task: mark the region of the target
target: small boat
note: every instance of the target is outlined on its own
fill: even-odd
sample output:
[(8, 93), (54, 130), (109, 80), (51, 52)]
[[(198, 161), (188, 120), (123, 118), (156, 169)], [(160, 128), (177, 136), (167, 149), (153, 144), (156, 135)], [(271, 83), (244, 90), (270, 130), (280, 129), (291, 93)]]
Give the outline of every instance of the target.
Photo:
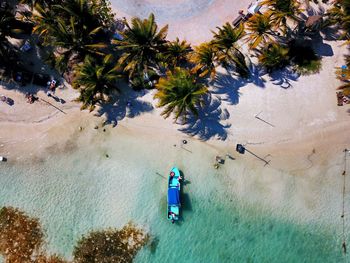
[(168, 178), (168, 196), (167, 201), (168, 199), (167, 206), (167, 218), (172, 221), (172, 223), (179, 220), (180, 210), (181, 205), (180, 200), (180, 189), (181, 185), (180, 182), (182, 178), (181, 178), (179, 169), (177, 167), (173, 167), (170, 172)]

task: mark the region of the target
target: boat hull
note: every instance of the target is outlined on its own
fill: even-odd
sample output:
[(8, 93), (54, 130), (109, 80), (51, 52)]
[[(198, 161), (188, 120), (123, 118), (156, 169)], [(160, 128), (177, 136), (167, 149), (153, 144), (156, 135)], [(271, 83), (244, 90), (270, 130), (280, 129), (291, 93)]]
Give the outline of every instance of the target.
[(173, 167), (170, 172), (168, 176), (168, 188), (167, 209), (167, 218), (173, 222), (179, 220), (180, 214), (180, 210), (181, 204), (180, 199), (181, 181), (180, 172), (178, 168), (177, 167)]

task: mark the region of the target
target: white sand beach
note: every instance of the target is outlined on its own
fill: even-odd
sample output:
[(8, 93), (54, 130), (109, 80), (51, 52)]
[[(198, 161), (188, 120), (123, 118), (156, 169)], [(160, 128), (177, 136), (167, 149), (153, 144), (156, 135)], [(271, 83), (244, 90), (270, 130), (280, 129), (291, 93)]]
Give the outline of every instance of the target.
[(156, 16), (156, 20), (160, 27), (169, 24), (169, 39), (172, 40), (177, 37), (188, 41), (193, 44), (197, 44), (210, 40), (212, 35), (211, 30), (215, 30), (217, 26), (220, 26), (227, 22), (232, 22), (238, 15), (239, 10), (246, 10), (248, 6), (252, 1), (248, 0), (233, 1), (227, 0), (196, 0), (164, 1), (114, 0), (110, 1), (118, 17), (125, 17), (129, 19), (136, 16), (146, 18), (152, 11)]
[[(0, 104), (0, 155), (8, 158), (8, 165), (39, 164), (47, 160), (54, 161), (56, 155), (68, 155), (81, 147), (91, 150), (84, 158), (90, 161), (98, 160), (99, 165), (105, 154), (110, 155), (110, 161), (104, 169), (124, 168), (129, 177), (111, 179), (111, 185), (117, 187), (119, 179), (125, 184), (125, 189), (137, 191), (140, 173), (128, 165), (145, 161), (153, 168), (162, 173), (168, 170), (172, 164), (168, 160), (176, 162), (185, 170), (192, 172), (192, 184), (201, 183), (201, 174), (196, 174), (196, 170), (212, 175), (230, 190), (234, 196), (253, 206), (262, 207), (277, 217), (291, 218), (300, 223), (319, 223), (332, 228), (340, 239), (341, 192), (343, 185), (344, 155), (343, 150), (350, 147), (349, 106), (338, 107), (335, 91), (340, 82), (335, 77), (334, 68), (343, 64), (343, 55), (347, 49), (338, 41), (325, 41), (318, 47), (329, 52), (323, 57), (321, 73), (309, 76), (298, 76), (286, 71), (274, 74), (274, 79), (267, 75), (260, 76), (257, 72), (248, 82), (243, 82), (221, 69), (210, 89), (213, 93), (211, 105), (205, 113), (206, 117), (192, 126), (173, 123), (171, 118), (164, 120), (160, 115), (161, 109), (156, 108), (152, 90), (144, 93), (126, 93), (121, 100), (118, 110), (105, 113), (102, 117), (93, 116), (94, 112), (80, 111), (80, 105), (72, 100), (78, 95), (73, 89), (58, 90), (56, 95), (65, 100), (63, 104), (47, 97), (43, 90), (36, 94), (41, 99), (33, 104), (28, 104), (20, 87), (14, 87), (8, 84), (0, 86), (0, 93), (13, 99), (14, 105)], [(131, 17), (135, 15), (147, 16), (149, 10), (154, 11), (159, 24), (169, 23), (169, 38), (173, 40), (177, 36), (194, 44), (211, 39), (211, 30), (234, 19), (240, 9), (245, 9), (251, 1), (204, 1), (199, 11), (193, 11), (193, 16), (181, 17), (182, 10), (178, 7), (184, 2), (188, 2), (188, 8), (197, 5), (195, 1), (115, 1), (111, 2), (119, 16)], [(120, 199), (128, 193), (111, 191), (105, 180), (101, 179), (109, 190), (107, 194), (109, 199), (107, 217), (99, 226), (108, 226), (118, 217), (124, 224), (128, 219), (128, 207)], [(234, 151), (237, 143), (243, 144), (252, 152), (268, 161), (268, 165), (248, 153), (241, 155)], [(217, 170), (212, 168), (216, 155), (224, 156), (228, 153), (234, 160), (226, 159), (226, 163)], [(60, 224), (52, 225), (45, 220), (44, 224), (50, 235), (60, 230)], [(101, 125), (106, 118), (117, 121), (116, 127)], [(128, 97), (138, 97), (131, 109), (126, 109)], [(129, 195), (126, 199), (130, 206), (137, 207), (137, 200)], [(350, 201), (350, 194), (346, 192), (346, 201)], [(38, 215), (45, 212), (37, 208)], [(184, 138), (189, 142), (182, 146)], [(127, 157), (136, 152), (135, 157)], [(350, 179), (345, 186), (350, 187)], [(57, 214), (50, 210), (51, 216)], [(87, 230), (82, 227), (78, 232)], [(33, 207), (26, 203), (28, 209)], [(186, 14), (192, 13), (186, 9)]]

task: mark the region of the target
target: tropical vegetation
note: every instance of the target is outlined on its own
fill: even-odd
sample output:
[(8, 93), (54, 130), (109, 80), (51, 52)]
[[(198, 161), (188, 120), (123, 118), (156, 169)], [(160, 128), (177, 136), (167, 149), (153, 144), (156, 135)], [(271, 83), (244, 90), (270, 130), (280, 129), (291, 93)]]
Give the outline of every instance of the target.
[(55, 66), (61, 72), (68, 70), (67, 64), (73, 57), (79, 61), (83, 61), (86, 55), (104, 55), (108, 46), (108, 38), (107, 31), (113, 23), (113, 15), (106, 13), (106, 4), (96, 4), (101, 2), (86, 0), (62, 0), (62, 3), (50, 6), (37, 4), (35, 6), (35, 12), (33, 12), (33, 21), (35, 25), (33, 32), (39, 35), (44, 45), (49, 46), (54, 48), (55, 60)]
[(191, 46), (190, 44), (185, 41), (187, 40), (180, 41), (177, 37), (175, 41), (171, 41), (166, 43), (165, 49), (162, 55), (161, 61), (163, 61), (164, 62), (166, 67), (174, 68), (175, 67), (180, 66), (184, 66), (187, 62), (188, 56), (192, 50)]
[(247, 26), (248, 34), (247, 32), (248, 38), (248, 40), (250, 48), (253, 49), (257, 48), (259, 45), (263, 45), (273, 40), (274, 35), (273, 26), (271, 18), (271, 14), (267, 12), (263, 14), (257, 13), (251, 17), (248, 21)]
[[(258, 12), (236, 27), (229, 23), (219, 26), (213, 33), (212, 39), (193, 47), (187, 42), (178, 38), (172, 41), (167, 40), (168, 25), (158, 29), (154, 14), (150, 14), (148, 18), (134, 18), (129, 22), (125, 19), (118, 19), (119, 27), (107, 0), (22, 0), (21, 2), (29, 5), (32, 10), (30, 21), (34, 24), (33, 34), (39, 37), (38, 47), (44, 46), (47, 55), (45, 59), (61, 73), (70, 74), (66, 79), (81, 93), (77, 100), (82, 103), (82, 109), (94, 109), (96, 105), (102, 105), (110, 100), (112, 94), (117, 95), (119, 81), (126, 81), (133, 90), (157, 88), (155, 98), (159, 100), (159, 106), (164, 108), (163, 115), (167, 117), (174, 113), (175, 119), (188, 119), (189, 115), (196, 116), (204, 95), (211, 91), (207, 87), (216, 75), (216, 68), (220, 66), (246, 79), (251, 74), (247, 62), (252, 63), (241, 47), (247, 42), (250, 49), (249, 55), (254, 54), (257, 62), (269, 72), (288, 66), (302, 74), (313, 74), (321, 69), (321, 59), (307, 43), (303, 34), (292, 29), (301, 21), (301, 6), (298, 0), (263, 0), (263, 13)], [(9, 11), (2, 14), (0, 18), (0, 56), (5, 61), (10, 57), (9, 50), (14, 57), (17, 52), (8, 41), (8, 36), (12, 36), (14, 27), (9, 26), (14, 20), (14, 14)], [(338, 23), (342, 28), (342, 38), (348, 38), (349, 29), (350, 0), (338, 0), (327, 13), (329, 19), (333, 24)]]
[(102, 103), (108, 101), (109, 96), (113, 91), (117, 90), (116, 83), (117, 80), (122, 78), (121, 71), (118, 67), (112, 55), (108, 54), (102, 59), (94, 58), (90, 56), (86, 56), (84, 62), (78, 65), (75, 69), (77, 73), (76, 77), (72, 83), (74, 88), (79, 89), (80, 95), (77, 100), (83, 103), (82, 109), (89, 108), (91, 112), (97, 103)]
[(295, 70), (301, 74), (302, 75), (308, 75), (318, 73), (321, 69), (322, 65), (321, 63), (321, 59), (315, 52), (309, 43), (302, 40), (298, 40), (294, 39), (290, 41), (288, 45), (289, 49), (289, 57), (291, 58), (291, 62), (295, 65)]
[(13, 37), (16, 33), (20, 33), (22, 31), (21, 30), (18, 26), (17, 20), (16, 19), (13, 13), (8, 9), (0, 9), (0, 65), (2, 65), (7, 67), (11, 67), (14, 65), (12, 65), (17, 59), (17, 53), (18, 53), (8, 39), (8, 37)]
[(227, 67), (231, 65), (234, 65), (237, 72), (243, 77), (248, 77), (249, 73), (249, 70), (246, 63), (245, 58), (243, 54), (240, 49), (238, 42), (240, 40), (244, 37), (245, 33), (243, 24), (236, 28), (234, 28), (228, 23), (227, 23), (221, 27), (223, 28), (217, 27), (218, 33), (214, 32), (214, 38), (212, 44), (216, 49), (216, 57), (218, 61), (222, 66)]
[(295, 22), (299, 22), (301, 20), (298, 16), (302, 11), (300, 2), (297, 0), (265, 0), (261, 3), (269, 8), (269, 14), (275, 28), (278, 29), (285, 34), (289, 28), (287, 23), (287, 19), (290, 19)]
[(198, 46), (194, 47), (194, 51), (189, 55), (189, 61), (195, 66), (191, 69), (191, 73), (196, 74), (200, 77), (206, 77), (210, 76), (211, 80), (215, 77), (216, 71), (216, 64), (215, 66), (217, 48), (211, 43), (210, 42), (207, 42), (203, 43)]
[(159, 82), (156, 86), (157, 92), (154, 97), (159, 100), (158, 107), (165, 107), (164, 111), (161, 114), (166, 118), (168, 118), (172, 112), (175, 114), (175, 121), (181, 117), (184, 123), (185, 123), (188, 118), (190, 112), (193, 116), (198, 116), (198, 108), (203, 105), (203, 98), (208, 92), (208, 88), (204, 84), (199, 82), (196, 78), (196, 76), (192, 75), (188, 70), (177, 67), (172, 71), (168, 71), (165, 77), (160, 78)]
[(270, 72), (276, 69), (278, 69), (282, 68), (288, 64), (289, 60), (289, 54), (288, 56), (289, 51), (288, 47), (287, 47), (275, 42), (270, 42), (267, 46), (262, 49), (261, 48), (260, 54), (258, 58), (259, 63), (263, 66)]
[(124, 71), (128, 74), (129, 78), (133, 78), (136, 75), (141, 76), (150, 68), (156, 67), (159, 62), (160, 62), (158, 54), (166, 49), (166, 39), (168, 26), (165, 26), (158, 31), (158, 27), (155, 21), (155, 17), (152, 13), (147, 19), (142, 20), (139, 18), (133, 18), (130, 26), (128, 22), (125, 22), (126, 30), (120, 33), (123, 39), (114, 41), (118, 50), (123, 51), (118, 62), (124, 69)]

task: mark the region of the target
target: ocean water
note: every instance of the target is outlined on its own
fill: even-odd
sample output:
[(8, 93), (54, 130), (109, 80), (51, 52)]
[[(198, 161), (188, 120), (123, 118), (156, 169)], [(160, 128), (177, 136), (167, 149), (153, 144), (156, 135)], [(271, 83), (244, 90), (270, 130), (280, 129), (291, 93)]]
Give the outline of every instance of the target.
[[(134, 262), (327, 262), (345, 262), (341, 249), (341, 232), (339, 215), (332, 216), (333, 206), (331, 200), (323, 206), (331, 212), (310, 213), (301, 211), (297, 216), (293, 215), (302, 205), (295, 201), (292, 193), (297, 193), (295, 181), (284, 180), (285, 189), (289, 189), (287, 198), (280, 201), (278, 206), (269, 204), (273, 197), (261, 190), (253, 176), (249, 178), (249, 174), (238, 160), (234, 161), (227, 160), (225, 166), (216, 171), (212, 166), (213, 158), (218, 150), (203, 143), (190, 140), (184, 149), (180, 146), (178, 137), (141, 136), (96, 131), (94, 135), (86, 135), (68, 142), (71, 146), (64, 150), (58, 145), (46, 149), (42, 156), (36, 156), (21, 162), (17, 161), (1, 164), (0, 177), (0, 206), (15, 206), (40, 219), (46, 235), (46, 249), (51, 253), (57, 253), (70, 260), (74, 245), (81, 235), (89, 231), (111, 227), (120, 227), (131, 221), (146, 229), (152, 236), (152, 242), (142, 249)], [(183, 209), (182, 220), (177, 224), (172, 225), (166, 218), (166, 175), (173, 165), (177, 165), (183, 172), (186, 180), (182, 193)], [(248, 194), (238, 194), (235, 190), (242, 180), (251, 186), (244, 186), (251, 191), (254, 198), (249, 198)], [(339, 195), (328, 194), (324, 191), (325, 198), (338, 201)], [(312, 211), (317, 210), (320, 206), (316, 203)], [(286, 207), (289, 209), (276, 209), (279, 207)]]

